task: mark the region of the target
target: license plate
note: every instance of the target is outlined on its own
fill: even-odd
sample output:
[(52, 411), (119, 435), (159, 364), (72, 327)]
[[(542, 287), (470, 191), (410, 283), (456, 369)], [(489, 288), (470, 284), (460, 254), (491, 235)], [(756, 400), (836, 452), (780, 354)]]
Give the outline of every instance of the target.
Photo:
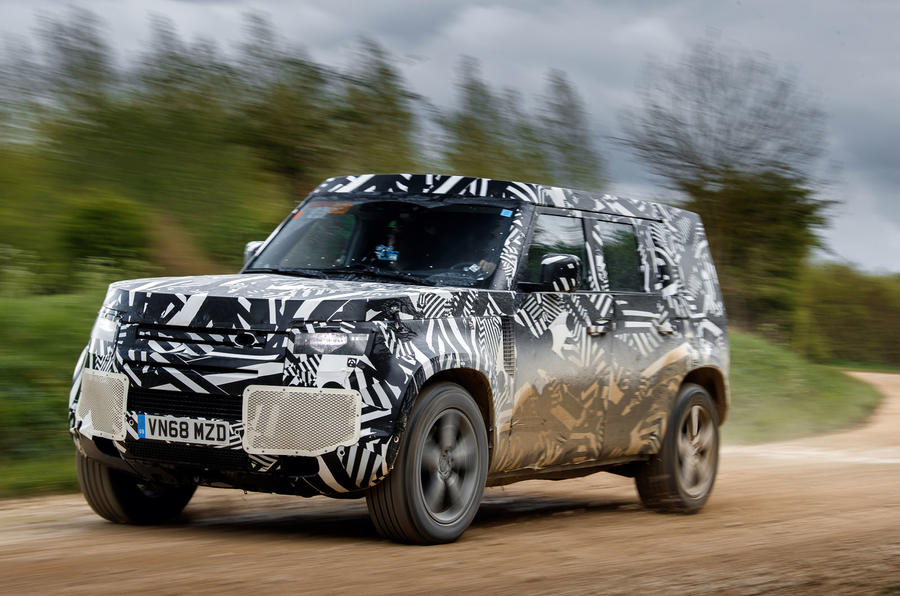
[(202, 420), (197, 419), (155, 415), (140, 413), (138, 417), (138, 437), (142, 439), (150, 439), (210, 445), (227, 445), (230, 432), (230, 426), (227, 422)]

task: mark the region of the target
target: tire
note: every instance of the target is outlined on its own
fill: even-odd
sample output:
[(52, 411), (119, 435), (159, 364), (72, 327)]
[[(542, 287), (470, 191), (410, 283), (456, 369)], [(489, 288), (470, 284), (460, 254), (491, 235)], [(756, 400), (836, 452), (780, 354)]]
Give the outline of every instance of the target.
[(695, 513), (701, 509), (708, 499), (713, 487), (717, 470), (719, 439), (717, 411), (708, 392), (701, 386), (689, 383), (682, 386), (677, 397), (660, 451), (638, 469), (635, 478), (641, 502), (648, 508), (664, 512)]
[(100, 516), (112, 522), (140, 525), (162, 524), (178, 516), (189, 502), (196, 489), (195, 485), (162, 487), (158, 486), (149, 487), (141, 484), (137, 477), (126, 472), (111, 468), (101, 463), (86, 457), (79, 452), (76, 456), (77, 474), (81, 490), (90, 507)]
[(416, 403), (394, 468), (383, 481), (368, 490), (366, 498), (370, 516), (380, 536), (399, 542), (418, 544), (435, 544), (455, 541), (470, 524), (478, 510), (485, 486), (488, 464), (488, 445), (486, 429), (479, 408), (465, 388), (452, 383), (438, 383), (424, 389)]

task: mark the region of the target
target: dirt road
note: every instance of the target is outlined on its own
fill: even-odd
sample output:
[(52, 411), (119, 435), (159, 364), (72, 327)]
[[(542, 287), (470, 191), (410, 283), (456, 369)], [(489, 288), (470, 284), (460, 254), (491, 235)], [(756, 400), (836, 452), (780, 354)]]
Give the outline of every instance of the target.
[(489, 595), (539, 593), (563, 594), (672, 592), (757, 594), (775, 592), (900, 594), (900, 375), (857, 374), (877, 386), (887, 398), (868, 425), (848, 432), (787, 443), (723, 448), (718, 482), (706, 509), (694, 516), (662, 515), (641, 510), (631, 480), (604, 474), (560, 482), (531, 482), (488, 490), (477, 520), (457, 544), (432, 547), (407, 547), (380, 540), (370, 525), (363, 502), (291, 498), (208, 489), (198, 491), (182, 525), (154, 528), (117, 526), (98, 519), (78, 495), (0, 502), (0, 593), (251, 593), (373, 594), (474, 593)]

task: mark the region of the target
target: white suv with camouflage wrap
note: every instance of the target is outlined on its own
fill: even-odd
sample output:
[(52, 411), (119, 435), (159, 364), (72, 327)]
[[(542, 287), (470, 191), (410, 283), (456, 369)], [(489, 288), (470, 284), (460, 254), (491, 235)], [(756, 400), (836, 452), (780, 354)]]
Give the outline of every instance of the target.
[(263, 243), (248, 244), (245, 267), (240, 274), (122, 281), (111, 285), (75, 374), (68, 408), (82, 491), (97, 514), (116, 522), (158, 523), (178, 515), (199, 485), (314, 496), (366, 497), (373, 522), (382, 535), (405, 542), (431, 543), (455, 540), (474, 518), (485, 486), (536, 478), (561, 479), (605, 470), (634, 477), (643, 503), (656, 509), (692, 512), (703, 506), (712, 488), (718, 460), (718, 428), (728, 411), (728, 345), (723, 304), (701, 222), (696, 214), (667, 206), (547, 186), (458, 176), (420, 175), (362, 175), (325, 180)]

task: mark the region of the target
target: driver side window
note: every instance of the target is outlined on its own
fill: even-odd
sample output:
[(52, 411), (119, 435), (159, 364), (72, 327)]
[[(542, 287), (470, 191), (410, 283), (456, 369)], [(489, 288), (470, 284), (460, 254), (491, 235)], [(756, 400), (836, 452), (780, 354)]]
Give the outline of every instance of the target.
[(540, 283), (540, 266), (542, 257), (548, 253), (569, 254), (577, 256), (581, 259), (582, 267), (582, 278), (580, 290), (589, 290), (588, 273), (588, 262), (586, 256), (582, 220), (578, 218), (547, 214), (538, 214), (534, 227), (533, 238), (528, 251), (527, 272), (526, 282)]

